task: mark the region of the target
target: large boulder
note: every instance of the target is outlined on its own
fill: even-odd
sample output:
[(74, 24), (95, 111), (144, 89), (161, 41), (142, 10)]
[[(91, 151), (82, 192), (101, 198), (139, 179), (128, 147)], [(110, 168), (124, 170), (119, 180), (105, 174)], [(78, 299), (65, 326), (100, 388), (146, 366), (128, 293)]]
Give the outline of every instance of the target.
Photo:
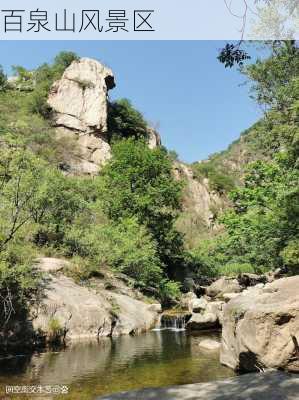
[(299, 350), (298, 346), (299, 336), (299, 276), (280, 279), (266, 285), (262, 288), (252, 288), (228, 302), (224, 309), (221, 354), (221, 362), (226, 365), (236, 370), (247, 371), (253, 371), (265, 368), (281, 368), (293, 371), (299, 371)]
[(193, 312), (194, 313), (199, 313), (203, 311), (207, 308), (208, 302), (204, 297), (200, 297), (202, 298), (197, 298), (192, 300), (190, 303), (190, 307), (189, 311)]
[(33, 329), (48, 338), (54, 332), (51, 332), (54, 328), (68, 339), (95, 338), (102, 336), (118, 336), (126, 334), (133, 334), (143, 332), (153, 327), (158, 319), (158, 310), (149, 307), (149, 305), (128, 295), (107, 290), (103, 288), (90, 288), (79, 285), (70, 278), (57, 271), (57, 266), (65, 266), (65, 261), (57, 259), (45, 258), (39, 259), (39, 268), (46, 273), (46, 280), (47, 284), (44, 295), (40, 302), (32, 307), (31, 312)]
[(215, 313), (207, 312), (202, 313), (204, 314), (198, 314), (194, 313), (191, 318), (188, 322), (186, 326), (187, 330), (194, 331), (213, 329), (218, 328), (219, 324), (217, 316)]
[(190, 290), (190, 292), (183, 294), (180, 301), (180, 307), (184, 310), (188, 310), (188, 311), (192, 310), (192, 309), (191, 305), (193, 301), (197, 299), (197, 297), (194, 292), (191, 292)]
[(107, 129), (107, 113), (108, 108), (107, 97), (108, 91), (115, 86), (113, 74), (111, 70), (95, 60), (87, 58), (83, 58), (73, 62), (65, 71), (61, 79), (53, 84), (48, 97), (48, 103), (53, 112), (53, 121), (57, 129), (57, 136), (66, 140), (72, 140), (78, 149), (78, 154), (70, 158), (67, 168), (74, 174), (88, 174), (93, 175), (97, 173), (100, 167), (111, 157), (110, 146), (108, 142)]
[(95, 60), (87, 58), (83, 58), (73, 62), (65, 71), (61, 79), (53, 84), (48, 99), (48, 103), (55, 113), (55, 121), (58, 126), (63, 126), (70, 129), (87, 133), (91, 133), (98, 132), (103, 133), (107, 131), (107, 96), (108, 90), (114, 88), (114, 78), (111, 70)]
[(211, 284), (206, 290), (206, 294), (211, 297), (220, 297), (225, 293), (237, 293), (241, 292), (242, 288), (237, 279), (232, 278), (222, 277)]

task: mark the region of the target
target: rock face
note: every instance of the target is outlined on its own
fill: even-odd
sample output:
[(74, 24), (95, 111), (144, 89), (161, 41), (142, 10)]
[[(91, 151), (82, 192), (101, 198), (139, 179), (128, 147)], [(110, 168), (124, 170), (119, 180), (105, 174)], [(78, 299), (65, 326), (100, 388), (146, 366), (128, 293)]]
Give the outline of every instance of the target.
[(236, 370), (247, 371), (252, 371), (265, 368), (281, 368), (292, 371), (299, 371), (299, 350), (298, 346), (299, 338), (299, 276), (280, 279), (272, 283), (268, 283), (262, 288), (250, 288), (237, 297), (228, 302), (224, 309), (221, 354), (221, 362), (226, 365)]
[(219, 279), (210, 285), (206, 290), (206, 294), (211, 297), (221, 297), (223, 294), (228, 293), (237, 293), (241, 292), (242, 288), (239, 283), (237, 279), (233, 279), (224, 277)]
[(101, 165), (111, 156), (110, 149), (107, 139), (107, 92), (115, 86), (113, 72), (98, 61), (86, 58), (81, 59), (73, 62), (65, 71), (61, 79), (53, 84), (48, 99), (48, 103), (53, 111), (53, 117), (58, 136), (67, 138), (76, 142), (79, 152), (77, 160), (71, 159), (69, 167), (72, 173), (82, 174), (95, 174)]
[(201, 310), (194, 310), (190, 320), (187, 323), (186, 328), (192, 331), (212, 329), (218, 329), (222, 323), (222, 311), (224, 303), (223, 301), (208, 302), (202, 297), (197, 301), (201, 301)]
[[(40, 261), (41, 269), (49, 272), (48, 277), (49, 281), (44, 297), (41, 302), (31, 310), (33, 327), (35, 331), (41, 331), (46, 337), (51, 334), (51, 328), (54, 320), (56, 325), (67, 339), (94, 338), (101, 336), (119, 336), (125, 334), (133, 334), (142, 332), (147, 330), (154, 326), (158, 316), (158, 312), (149, 305), (141, 301), (116, 291), (111, 291), (103, 289), (97, 290), (78, 285), (70, 278), (58, 272), (56, 268), (53, 269), (49, 268), (60, 263), (55, 259), (47, 258)], [(45, 265), (51, 266), (46, 268)]]
[(183, 211), (177, 223), (177, 228), (184, 233), (187, 240), (190, 243), (191, 247), (196, 244), (198, 239), (194, 233), (201, 231), (210, 232), (208, 231), (218, 232), (222, 227), (217, 223), (216, 219), (217, 215), (221, 214), (227, 207), (228, 201), (224, 196), (220, 196), (217, 192), (210, 189), (208, 179), (204, 179), (201, 182), (195, 178), (193, 173), (192, 168), (183, 163), (176, 161), (173, 168), (175, 178), (184, 182), (183, 197), (182, 206), (183, 204)]
[(148, 147), (151, 149), (153, 149), (157, 147), (161, 146), (161, 138), (159, 134), (155, 129), (148, 127), (147, 131), (148, 133)]

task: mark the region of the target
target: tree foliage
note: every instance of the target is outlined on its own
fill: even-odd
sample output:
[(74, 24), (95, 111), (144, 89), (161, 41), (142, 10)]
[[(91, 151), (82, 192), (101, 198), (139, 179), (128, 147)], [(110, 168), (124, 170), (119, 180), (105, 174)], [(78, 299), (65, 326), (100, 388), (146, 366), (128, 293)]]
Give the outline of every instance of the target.
[(2, 67), (0, 64), (0, 91), (2, 91), (6, 89), (7, 85), (7, 77), (4, 72)]
[(172, 177), (172, 166), (165, 150), (161, 148), (150, 150), (144, 142), (127, 139), (114, 144), (112, 159), (103, 170), (101, 180), (103, 209), (110, 219), (117, 221), (124, 218), (136, 217), (139, 223), (145, 226), (158, 244), (158, 250), (162, 263), (170, 267), (181, 251), (182, 243), (181, 235), (174, 229), (174, 223), (180, 209), (181, 185)]
[(112, 138), (118, 137), (127, 138), (132, 137), (136, 139), (146, 139), (148, 135), (147, 124), (143, 117), (141, 113), (134, 108), (129, 100), (125, 99), (121, 99), (114, 102), (109, 103), (108, 112), (108, 132)]
[(299, 191), (298, 186), (299, 178), (298, 161), (299, 139), (298, 116), (298, 78), (299, 54), (295, 42), (285, 42), (268, 58), (246, 68), (243, 72), (253, 80), (253, 90), (257, 101), (267, 105), (268, 109), (264, 117), (259, 124), (255, 126), (255, 135), (258, 140), (258, 145), (262, 150), (264, 157), (248, 165), (243, 180), (243, 185), (229, 193), (233, 208), (228, 211), (219, 219), (225, 226), (226, 234), (222, 237), (222, 241), (213, 248), (212, 260), (222, 259), (224, 266), (228, 266), (231, 262), (251, 265), (257, 272), (268, 268), (285, 267), (289, 269), (290, 273), (296, 273), (298, 264), (298, 253), (295, 248), (298, 243), (299, 225)]

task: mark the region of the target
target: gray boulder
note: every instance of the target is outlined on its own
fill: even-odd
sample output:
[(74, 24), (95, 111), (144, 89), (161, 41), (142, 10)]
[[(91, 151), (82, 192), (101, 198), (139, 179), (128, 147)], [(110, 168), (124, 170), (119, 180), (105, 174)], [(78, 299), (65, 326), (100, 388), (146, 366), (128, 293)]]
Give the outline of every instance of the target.
[(186, 329), (192, 331), (202, 330), (213, 329), (219, 327), (219, 324), (217, 316), (215, 313), (207, 312), (206, 312), (202, 314), (193, 314), (191, 318), (188, 322), (186, 326)]
[(204, 297), (200, 297), (202, 298), (198, 298), (191, 300), (190, 305), (189, 312), (199, 313), (203, 311), (207, 308), (208, 302)]
[(280, 368), (292, 371), (299, 371), (299, 350), (298, 346), (299, 336), (299, 276), (278, 279), (272, 283), (266, 284), (264, 288), (251, 288), (227, 303), (224, 308), (221, 353), (221, 362), (226, 365), (236, 370), (247, 371), (253, 371), (268, 368)]
[[(43, 298), (31, 308), (31, 318), (34, 331), (42, 334), (47, 338), (54, 334), (53, 328), (68, 339), (96, 338), (100, 336), (120, 336), (120, 335), (141, 333), (154, 327), (158, 317), (158, 307), (152, 308), (147, 304), (130, 296), (128, 288), (126, 296), (123, 290), (119, 293), (107, 290), (100, 286), (94, 289), (77, 284), (70, 278), (60, 273), (58, 275), (56, 267), (51, 270), (53, 265), (59, 265), (59, 259), (44, 258), (40, 260), (40, 269), (47, 272), (47, 278), (48, 282)], [(63, 266), (64, 261), (60, 260)]]
[(197, 297), (194, 292), (191, 292), (190, 290), (190, 292), (183, 294), (180, 300), (180, 306), (182, 309), (190, 311), (191, 309), (191, 305), (192, 301), (196, 300), (197, 298)]
[(242, 288), (237, 279), (232, 278), (222, 277), (210, 285), (206, 290), (206, 294), (211, 297), (220, 297), (225, 293), (237, 293), (241, 292)]

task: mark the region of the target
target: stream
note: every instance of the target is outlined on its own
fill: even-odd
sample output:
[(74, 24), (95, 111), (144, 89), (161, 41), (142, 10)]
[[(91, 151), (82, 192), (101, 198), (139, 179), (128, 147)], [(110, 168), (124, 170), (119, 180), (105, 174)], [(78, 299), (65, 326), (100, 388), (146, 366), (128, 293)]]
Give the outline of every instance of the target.
[[(100, 395), (149, 387), (158, 387), (210, 381), (233, 376), (235, 374), (229, 369), (219, 364), (219, 353), (202, 350), (197, 343), (204, 338), (216, 338), (219, 333), (202, 333), (195, 335), (188, 334), (184, 329), (184, 321), (174, 319), (173, 324), (163, 322), (154, 330), (141, 335), (102, 339), (98, 342), (77, 342), (59, 352), (51, 351), (29, 355), (21, 354), (17, 356), (0, 360), (0, 395), (5, 393), (5, 385), (68, 385), (68, 394), (42, 398), (90, 400)], [(37, 396), (23, 396), (13, 395), (14, 399), (22, 398), (37, 399)]]

